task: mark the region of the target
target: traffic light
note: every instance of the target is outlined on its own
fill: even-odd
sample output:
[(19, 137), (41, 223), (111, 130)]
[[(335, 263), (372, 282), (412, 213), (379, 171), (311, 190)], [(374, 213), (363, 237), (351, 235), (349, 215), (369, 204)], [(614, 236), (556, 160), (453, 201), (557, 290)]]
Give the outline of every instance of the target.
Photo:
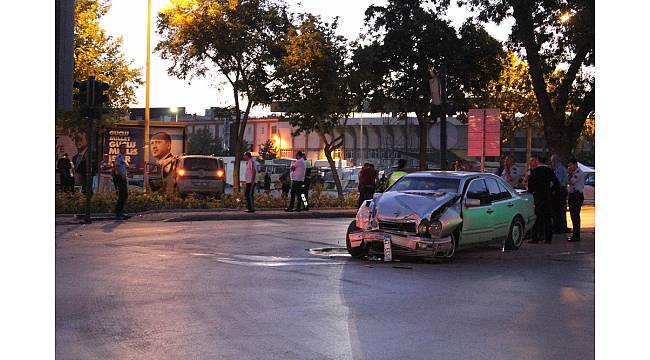
[(73, 85), (74, 88), (73, 99), (75, 101), (78, 103), (80, 108), (82, 108), (90, 106), (90, 102), (88, 90), (88, 79), (83, 81), (75, 81)]
[(108, 84), (101, 81), (95, 80), (94, 83), (94, 98), (93, 104), (96, 109), (101, 109), (101, 113), (107, 113), (110, 106), (110, 101), (109, 97), (107, 93), (110, 87)]

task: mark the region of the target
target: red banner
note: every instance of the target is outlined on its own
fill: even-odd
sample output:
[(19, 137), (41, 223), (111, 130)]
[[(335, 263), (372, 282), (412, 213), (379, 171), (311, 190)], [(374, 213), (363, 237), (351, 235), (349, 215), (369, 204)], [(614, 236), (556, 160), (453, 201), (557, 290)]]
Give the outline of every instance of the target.
[(483, 152), (483, 137), (484, 115), (484, 111), (481, 109), (470, 109), (468, 112), (468, 145), (467, 156), (482, 156)]

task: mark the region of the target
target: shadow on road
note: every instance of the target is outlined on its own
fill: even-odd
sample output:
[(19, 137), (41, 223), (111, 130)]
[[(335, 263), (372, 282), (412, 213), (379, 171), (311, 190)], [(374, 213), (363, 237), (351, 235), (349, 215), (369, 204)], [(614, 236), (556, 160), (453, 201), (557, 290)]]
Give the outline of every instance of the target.
[(112, 233), (114, 229), (118, 227), (124, 223), (124, 221), (117, 220), (106, 224), (101, 227), (103, 233)]

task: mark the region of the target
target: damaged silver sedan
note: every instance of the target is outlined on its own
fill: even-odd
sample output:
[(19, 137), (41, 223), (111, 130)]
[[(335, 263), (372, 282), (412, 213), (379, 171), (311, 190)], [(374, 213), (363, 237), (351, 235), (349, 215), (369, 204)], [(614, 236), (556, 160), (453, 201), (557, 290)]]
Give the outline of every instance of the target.
[(373, 200), (365, 201), (359, 209), (355, 220), (347, 227), (346, 242), (348, 252), (354, 257), (360, 258), (368, 255), (402, 257), (416, 257), (425, 259), (452, 258), (458, 249), (487, 244), (498, 244), (504, 249), (517, 250), (522, 244), (526, 234), (531, 231), (535, 221), (532, 194), (516, 190), (495, 175), (486, 173), (427, 171), (409, 174), (403, 177), (384, 192), (376, 194)]

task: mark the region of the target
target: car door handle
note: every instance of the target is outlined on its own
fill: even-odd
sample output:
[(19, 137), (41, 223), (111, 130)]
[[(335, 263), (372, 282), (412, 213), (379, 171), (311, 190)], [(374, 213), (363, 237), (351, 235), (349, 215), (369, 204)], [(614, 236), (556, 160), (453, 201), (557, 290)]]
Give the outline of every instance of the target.
[(489, 214), (493, 213), (495, 211), (492, 209), (487, 209), (486, 213), (487, 212)]
[(512, 207), (515, 205), (512, 203), (510, 203), (506, 206), (508, 207)]

